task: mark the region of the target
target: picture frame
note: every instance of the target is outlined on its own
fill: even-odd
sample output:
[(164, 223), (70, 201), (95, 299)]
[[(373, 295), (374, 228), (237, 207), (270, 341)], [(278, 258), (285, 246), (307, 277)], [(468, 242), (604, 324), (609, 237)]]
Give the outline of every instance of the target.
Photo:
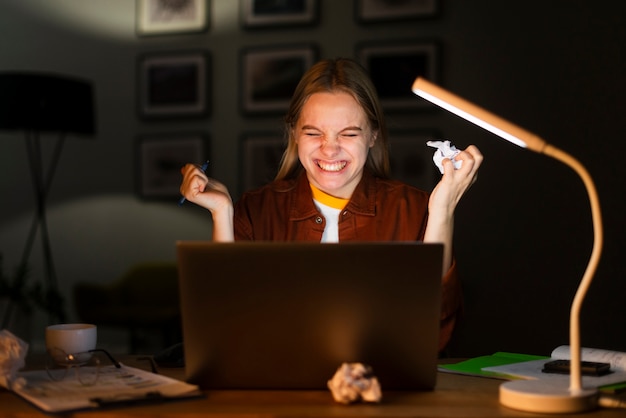
[(208, 139), (205, 134), (192, 132), (187, 133), (183, 133), (148, 135), (138, 136), (136, 143), (136, 191), (139, 196), (146, 199), (174, 199), (180, 196), (180, 184), (182, 179), (180, 170), (186, 163), (200, 163), (207, 160), (206, 150), (208, 146)]
[(147, 36), (203, 32), (208, 29), (209, 15), (209, 0), (136, 0), (136, 33), (140, 36)]
[(303, 74), (316, 62), (318, 54), (317, 49), (314, 45), (306, 45), (249, 48), (242, 50), (240, 57), (240, 108), (242, 113), (246, 115), (269, 113), (284, 113), (288, 108), (291, 98), (298, 83)]
[(417, 41), (404, 43), (362, 44), (357, 47), (357, 58), (367, 70), (377, 90), (382, 105), (385, 111), (410, 110), (422, 108), (428, 108), (429, 104), (423, 99), (415, 95), (411, 89), (415, 78), (421, 76), (435, 83), (439, 82), (439, 67), (438, 63), (439, 45), (434, 42)]
[(211, 57), (207, 52), (201, 51), (182, 52), (172, 53), (151, 53), (140, 56), (138, 64), (138, 110), (141, 117), (148, 118), (200, 117), (210, 115), (210, 97)]
[(281, 159), (287, 144), (283, 134), (278, 132), (265, 132), (245, 133), (241, 136), (240, 145), (241, 162), (240, 179), (240, 190), (243, 192), (260, 187), (272, 181), (276, 175), (280, 164)]
[(391, 172), (391, 177), (418, 188), (425, 191), (430, 192), (440, 179), (440, 173), (434, 164), (432, 159), (435, 149), (427, 146), (427, 141), (436, 140), (442, 137), (433, 131), (407, 130), (403, 131), (390, 132), (389, 139), (389, 148)]
[(280, 1), (246, 0), (240, 0), (240, 18), (242, 27), (249, 29), (259, 28), (300, 26), (310, 26), (316, 24), (319, 18), (319, 0), (284, 0)]
[(378, 0), (356, 0), (355, 5), (355, 10), (356, 20), (361, 23), (370, 23), (423, 18), (435, 16), (438, 12), (439, 0), (406, 0), (400, 1)]

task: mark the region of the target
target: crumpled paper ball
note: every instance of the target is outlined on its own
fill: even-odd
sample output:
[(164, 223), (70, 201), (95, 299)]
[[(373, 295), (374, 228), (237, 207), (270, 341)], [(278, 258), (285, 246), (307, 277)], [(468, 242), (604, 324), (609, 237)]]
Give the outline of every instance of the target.
[(22, 378), (17, 378), (17, 373), (25, 364), (25, 358), (28, 351), (28, 344), (7, 330), (4, 329), (0, 331), (0, 386), (4, 387), (10, 390), (18, 387), (22, 387), (27, 382)]
[(382, 395), (381, 388), (377, 377), (373, 375), (372, 368), (360, 363), (343, 363), (338, 369), (332, 378), (327, 384), (335, 401), (346, 404), (352, 403), (361, 400), (367, 402), (380, 402)]
[(455, 169), (459, 169), (462, 165), (462, 161), (455, 161), (454, 158), (461, 152), (448, 140), (444, 141), (428, 141), (427, 144), (429, 146), (437, 149), (434, 153), (433, 157), (433, 161), (438, 168), (441, 174), (445, 173), (444, 172), (442, 162), (444, 158), (448, 158), (453, 162)]

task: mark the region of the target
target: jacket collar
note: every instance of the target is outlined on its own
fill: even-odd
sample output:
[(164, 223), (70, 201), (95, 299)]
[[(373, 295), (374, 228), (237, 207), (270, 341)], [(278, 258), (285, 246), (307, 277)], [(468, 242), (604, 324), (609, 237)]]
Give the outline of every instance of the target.
[[(374, 216), (376, 207), (376, 179), (369, 170), (365, 167), (362, 177), (345, 208), (346, 211), (367, 216)], [(305, 170), (298, 175), (296, 180), (295, 189), (291, 199), (290, 210), (290, 220), (300, 220), (315, 216), (319, 216), (319, 212), (315, 206), (313, 199), (312, 193)]]

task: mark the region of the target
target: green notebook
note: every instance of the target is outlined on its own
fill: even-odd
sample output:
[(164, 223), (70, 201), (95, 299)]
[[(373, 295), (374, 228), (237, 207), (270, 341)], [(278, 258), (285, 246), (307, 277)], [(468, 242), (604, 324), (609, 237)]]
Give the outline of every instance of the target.
[(498, 366), (543, 359), (547, 359), (550, 357), (504, 352), (497, 352), (491, 355), (478, 357), (470, 359), (453, 364), (440, 364), (438, 367), (440, 371), (477, 376), (497, 378), (509, 380), (513, 378), (507, 375), (491, 372), (483, 371), (482, 368), (489, 367)]
[[(500, 379), (505, 380), (521, 379), (519, 377), (495, 372), (484, 371), (483, 368), (507, 365), (511, 364), (544, 359), (548, 359), (551, 357), (505, 352), (497, 352), (491, 355), (478, 357), (466, 360), (453, 364), (442, 364), (438, 365), (438, 369), (443, 372)], [(611, 384), (598, 387), (602, 392), (611, 393), (622, 393), (626, 391), (626, 382), (623, 383)]]

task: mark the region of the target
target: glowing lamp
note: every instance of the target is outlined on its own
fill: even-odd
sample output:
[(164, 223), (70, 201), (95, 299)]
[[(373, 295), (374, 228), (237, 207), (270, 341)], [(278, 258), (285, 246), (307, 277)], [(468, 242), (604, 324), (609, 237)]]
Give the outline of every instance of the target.
[(581, 374), (580, 312), (586, 293), (593, 279), (602, 252), (603, 232), (600, 206), (595, 186), (586, 169), (575, 158), (551, 145), (536, 135), (418, 76), (412, 87), (412, 91), (417, 95), (471, 122), (516, 145), (554, 158), (571, 167), (581, 178), (586, 188), (590, 200), (594, 241), (589, 261), (572, 303), (570, 314), (570, 375), (569, 386), (561, 381), (545, 380), (516, 380), (503, 383), (499, 391), (500, 403), (510, 408), (532, 412), (549, 413), (571, 413), (594, 409), (598, 403), (598, 393), (596, 389), (583, 388)]

